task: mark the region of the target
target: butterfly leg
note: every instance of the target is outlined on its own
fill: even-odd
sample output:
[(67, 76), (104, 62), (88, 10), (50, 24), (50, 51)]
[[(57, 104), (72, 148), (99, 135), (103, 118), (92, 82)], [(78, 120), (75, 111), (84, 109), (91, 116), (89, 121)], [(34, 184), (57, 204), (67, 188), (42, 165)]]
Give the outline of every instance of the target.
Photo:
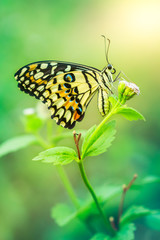
[(122, 72), (121, 70), (117, 75), (113, 81), (114, 82), (115, 82), (121, 78), (119, 77)]

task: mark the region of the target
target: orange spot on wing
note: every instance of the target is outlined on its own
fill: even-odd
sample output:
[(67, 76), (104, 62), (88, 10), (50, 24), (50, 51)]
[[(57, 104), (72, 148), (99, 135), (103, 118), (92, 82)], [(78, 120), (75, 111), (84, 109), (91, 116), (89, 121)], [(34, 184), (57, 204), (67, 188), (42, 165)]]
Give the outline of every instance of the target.
[(33, 83), (35, 81), (33, 76), (31, 76), (30, 79)]
[(28, 71), (26, 74), (26, 78), (27, 76), (29, 79), (30, 76)]
[(37, 80), (36, 79), (36, 83), (41, 84), (42, 80), (41, 78)]
[(75, 121), (80, 118), (81, 114), (80, 116), (76, 110), (73, 116), (73, 117)]
[(67, 98), (68, 93), (65, 93), (65, 91), (60, 91), (58, 92), (61, 98), (62, 97), (66, 97), (67, 100), (69, 100), (69, 98)]
[(64, 105), (67, 110), (71, 105), (71, 102), (70, 104), (69, 99)]
[(73, 108), (73, 110), (77, 108), (77, 104), (75, 100), (70, 102), (70, 98), (66, 97), (67, 99), (66, 103), (64, 105), (66, 108), (67, 109), (72, 106)]
[(37, 64), (33, 64), (28, 67), (30, 68), (29, 71), (33, 71), (37, 66)]

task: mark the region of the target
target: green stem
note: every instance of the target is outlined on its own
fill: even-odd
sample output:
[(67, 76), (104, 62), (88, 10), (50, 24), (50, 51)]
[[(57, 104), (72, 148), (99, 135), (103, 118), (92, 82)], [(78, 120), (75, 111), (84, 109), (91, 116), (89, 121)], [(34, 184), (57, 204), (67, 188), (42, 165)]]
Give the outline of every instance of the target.
[(105, 216), (103, 211), (100, 205), (96, 195), (90, 183), (89, 182), (85, 172), (82, 160), (81, 160), (78, 162), (81, 175), (84, 182), (84, 183), (91, 194), (93, 199), (100, 214), (100, 216), (101, 216), (106, 227), (108, 234), (109, 232), (113, 233), (113, 229), (112, 229), (109, 221)]
[(60, 166), (56, 166), (57, 170), (62, 181), (68, 194), (69, 195), (72, 202), (76, 209), (78, 209), (80, 206), (77, 200), (77, 198), (74, 191), (72, 186), (68, 178), (68, 177), (65, 172), (62, 166), (58, 165)]

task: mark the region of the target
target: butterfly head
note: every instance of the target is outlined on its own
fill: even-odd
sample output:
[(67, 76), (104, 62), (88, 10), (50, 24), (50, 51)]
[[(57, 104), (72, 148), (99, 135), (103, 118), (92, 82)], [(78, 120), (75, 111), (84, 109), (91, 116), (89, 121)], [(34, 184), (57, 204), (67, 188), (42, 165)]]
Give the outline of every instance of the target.
[(115, 74), (116, 73), (116, 69), (114, 68), (112, 64), (108, 63), (108, 66), (107, 64), (106, 71), (107, 69), (112, 73), (110, 74)]
[(113, 82), (113, 78), (112, 75), (116, 73), (116, 69), (114, 68), (112, 64), (108, 63), (109, 64), (105, 67), (104, 68), (102, 71), (103, 78), (104, 78), (107, 83), (109, 81), (111, 84)]

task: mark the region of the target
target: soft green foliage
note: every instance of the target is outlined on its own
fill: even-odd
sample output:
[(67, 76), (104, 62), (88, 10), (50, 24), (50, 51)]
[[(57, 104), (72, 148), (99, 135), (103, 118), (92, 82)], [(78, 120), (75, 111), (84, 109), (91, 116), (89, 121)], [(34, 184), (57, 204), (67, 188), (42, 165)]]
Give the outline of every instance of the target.
[(53, 163), (53, 165), (65, 165), (77, 159), (76, 153), (72, 148), (66, 147), (54, 147), (56, 148), (51, 148), (45, 151), (39, 153), (33, 160), (36, 161), (41, 161), (45, 163)]
[(72, 220), (77, 216), (76, 212), (73, 211), (73, 209), (71, 209), (68, 205), (64, 204), (58, 204), (52, 208), (51, 212), (51, 216), (59, 226), (63, 226), (65, 225)]
[(90, 129), (87, 131), (82, 147), (82, 158), (86, 157), (87, 156), (95, 156), (100, 154), (106, 151), (106, 149), (110, 146), (112, 141), (114, 140), (115, 130), (115, 121), (112, 121), (107, 124), (106, 124), (95, 133), (97, 134), (94, 134), (96, 127), (94, 126)]
[(110, 240), (111, 238), (110, 237), (105, 235), (106, 234), (100, 233), (99, 233), (95, 235), (89, 240)]
[(126, 225), (124, 224), (129, 223), (137, 219), (148, 215), (154, 214), (157, 212), (152, 210), (142, 207), (144, 206), (131, 206), (130, 208), (126, 210), (126, 212), (122, 215), (121, 220), (121, 226)]
[(41, 129), (44, 123), (44, 122), (38, 115), (37, 117), (37, 113), (36, 115), (35, 113), (30, 115), (25, 115), (23, 120), (25, 127), (26, 131), (29, 132), (36, 132), (40, 129)]
[(160, 231), (160, 211), (158, 211), (158, 213), (150, 215), (146, 217), (146, 223), (148, 227), (154, 230)]
[(1, 157), (10, 153), (13, 152), (17, 151), (26, 147), (33, 144), (34, 143), (38, 142), (37, 141), (34, 135), (21, 135), (23, 136), (19, 136), (8, 140), (4, 142), (0, 145), (0, 157)]
[[(93, 199), (86, 199), (78, 210), (74, 210), (70, 207), (67, 205), (63, 203), (64, 204), (59, 204), (53, 207), (52, 210), (52, 216), (55, 220), (60, 226), (67, 224), (72, 220), (75, 218), (84, 219), (84, 220), (92, 216), (97, 216), (97, 210), (95, 205)], [(117, 195), (121, 193), (121, 186), (112, 186), (105, 184), (102, 188), (102, 186), (97, 189), (96, 188), (97, 196), (101, 204), (106, 205), (104, 204), (117, 196)], [(63, 212), (64, 210), (65, 214), (63, 214)]]
[(133, 224), (128, 224), (126, 225), (117, 232), (116, 236), (112, 237), (106, 236), (105, 234), (99, 233), (92, 237), (90, 240), (134, 240), (134, 232), (136, 229), (135, 225)]
[(132, 223), (128, 224), (127, 224), (123, 227), (119, 229), (121, 230), (117, 233), (116, 237), (112, 238), (115, 240), (133, 240), (134, 238), (134, 232), (136, 229), (135, 225)]
[(136, 110), (132, 108), (124, 106), (120, 107), (119, 107), (116, 112), (117, 113), (121, 115), (126, 118), (126, 119), (130, 121), (137, 120), (145, 120), (142, 114), (140, 113)]

